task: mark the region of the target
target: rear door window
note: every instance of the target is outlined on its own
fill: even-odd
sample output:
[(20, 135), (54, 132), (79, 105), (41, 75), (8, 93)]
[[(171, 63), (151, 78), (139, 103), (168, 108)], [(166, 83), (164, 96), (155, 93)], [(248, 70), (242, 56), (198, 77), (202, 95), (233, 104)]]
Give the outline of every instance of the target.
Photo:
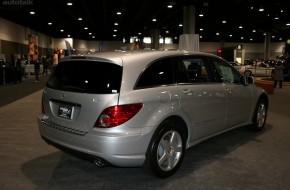
[(152, 63), (149, 67), (145, 69), (137, 83), (136, 88), (147, 88), (157, 86), (171, 85), (174, 83), (173, 66), (172, 59), (170, 58), (165, 58), (163, 59), (157, 60), (156, 62)]
[(73, 61), (60, 62), (55, 69), (52, 75), (48, 81), (46, 85), (47, 87), (59, 90), (75, 92), (105, 94), (119, 93), (121, 84), (122, 72), (122, 67), (118, 65), (112, 63), (92, 61), (75, 60)]

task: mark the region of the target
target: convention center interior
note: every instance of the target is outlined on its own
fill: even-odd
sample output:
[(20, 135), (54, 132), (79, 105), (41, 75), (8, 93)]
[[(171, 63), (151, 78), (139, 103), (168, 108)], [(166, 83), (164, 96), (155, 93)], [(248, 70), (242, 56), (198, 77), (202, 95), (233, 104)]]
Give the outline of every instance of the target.
[(290, 190), (290, 1), (282, 0), (97, 0), (48, 0), (0, 0), (0, 190), (33, 189), (45, 190), (88, 189), (134, 189), (167, 190), (180, 189), (213, 190), (218, 189), (247, 190)]

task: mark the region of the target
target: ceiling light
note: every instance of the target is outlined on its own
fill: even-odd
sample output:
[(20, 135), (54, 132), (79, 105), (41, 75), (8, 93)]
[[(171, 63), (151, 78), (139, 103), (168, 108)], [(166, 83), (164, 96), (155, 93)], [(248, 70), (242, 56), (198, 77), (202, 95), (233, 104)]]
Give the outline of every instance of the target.
[(67, 1), (67, 6), (72, 6), (73, 4), (73, 3), (69, 1), (68, 3)]
[(155, 22), (158, 20), (155, 18), (153, 18), (152, 21)]
[(62, 30), (61, 28), (60, 32), (64, 32), (63, 28)]
[(70, 37), (69, 33), (67, 36), (68, 37)]
[(223, 20), (222, 23), (225, 24), (226, 22), (226, 20)]
[(117, 12), (117, 15), (121, 15), (121, 12)]
[(89, 33), (89, 35), (92, 35), (92, 33)]
[(180, 27), (184, 26), (180, 23), (179, 26)]
[(82, 19), (82, 17), (79, 17), (78, 20), (81, 21)]
[(36, 13), (34, 11), (30, 11), (30, 14), (33, 15)]
[(84, 27), (85, 30), (89, 29), (87, 28), (89, 27)]
[(51, 21), (50, 23), (49, 21), (48, 25), (52, 25)]
[(117, 26), (119, 24), (116, 22), (113, 24)]
[(264, 10), (263, 6), (260, 6), (259, 11), (259, 12), (263, 12)]
[(174, 6), (170, 4), (166, 7), (171, 8)]
[(241, 29), (244, 27), (241, 25), (238, 27)]
[(202, 12), (200, 12), (199, 17), (203, 17), (204, 16)]

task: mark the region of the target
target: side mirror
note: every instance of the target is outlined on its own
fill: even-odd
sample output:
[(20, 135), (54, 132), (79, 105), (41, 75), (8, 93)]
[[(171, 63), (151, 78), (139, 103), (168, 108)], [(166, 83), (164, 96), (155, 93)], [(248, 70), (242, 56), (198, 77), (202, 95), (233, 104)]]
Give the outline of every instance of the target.
[(247, 76), (243, 76), (243, 84), (246, 85), (255, 84), (255, 80), (254, 77), (250, 76), (245, 75)]

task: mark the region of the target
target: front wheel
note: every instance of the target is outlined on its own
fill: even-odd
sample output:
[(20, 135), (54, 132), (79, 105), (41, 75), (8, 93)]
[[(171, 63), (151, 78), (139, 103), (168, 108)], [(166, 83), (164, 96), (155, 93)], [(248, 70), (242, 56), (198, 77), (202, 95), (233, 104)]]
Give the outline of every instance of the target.
[(266, 100), (264, 99), (259, 99), (259, 100), (256, 106), (252, 121), (252, 124), (251, 128), (256, 131), (259, 131), (263, 129), (265, 125), (267, 116), (267, 110), (268, 106)]
[(173, 122), (165, 122), (153, 136), (148, 148), (146, 155), (146, 159), (144, 165), (144, 169), (152, 173), (158, 177), (163, 178), (168, 177), (172, 175), (177, 171), (181, 164), (184, 157), (185, 149), (185, 140), (184, 133), (180, 126)]

